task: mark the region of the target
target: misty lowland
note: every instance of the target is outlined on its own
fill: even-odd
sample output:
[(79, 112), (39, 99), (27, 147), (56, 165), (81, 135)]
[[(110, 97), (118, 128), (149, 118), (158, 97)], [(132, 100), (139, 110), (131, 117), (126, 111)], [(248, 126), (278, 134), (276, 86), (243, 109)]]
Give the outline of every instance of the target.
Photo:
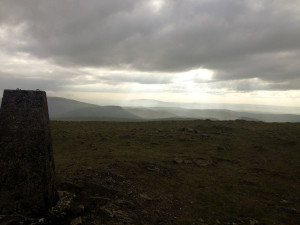
[[(117, 106), (101, 106), (69, 99), (56, 97), (47, 97), (48, 101), (49, 115), (51, 120), (68, 121), (138, 121), (161, 120), (178, 120), (209, 119), (214, 121), (221, 120), (241, 120), (252, 121), (275, 122), (300, 122), (300, 107), (273, 107), (261, 105), (244, 105), (237, 107), (240, 105), (232, 105), (230, 109), (226, 109), (218, 108), (212, 109), (213, 105), (198, 104), (199, 108), (195, 108), (195, 104), (186, 104), (181, 107), (176, 104), (151, 100), (136, 100), (132, 102), (137, 106), (127, 106), (123, 107)], [(241, 109), (249, 107), (249, 110), (244, 111)], [(206, 105), (204, 109), (199, 109), (202, 105)], [(2, 99), (0, 97), (0, 105)]]
[[(167, 107), (139, 107), (99, 106), (61, 98), (48, 97), (50, 122), (57, 187), (59, 199), (50, 214), (42, 215), (37, 219), (14, 214), (12, 216), (0, 215), (0, 224), (137, 224), (191, 224), (195, 225), (242, 224), (252, 225), (267, 224), (300, 224), (300, 130), (299, 115), (251, 113), (226, 110), (202, 110)], [(263, 121), (291, 120), (296, 123), (268, 123)]]

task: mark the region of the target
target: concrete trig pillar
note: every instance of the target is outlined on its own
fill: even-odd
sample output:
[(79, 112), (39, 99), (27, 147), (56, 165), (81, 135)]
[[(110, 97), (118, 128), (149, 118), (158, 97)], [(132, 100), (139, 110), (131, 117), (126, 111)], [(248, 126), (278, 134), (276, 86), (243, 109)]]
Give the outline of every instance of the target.
[(44, 213), (57, 199), (57, 192), (55, 186), (55, 180), (54, 163), (51, 138), (49, 124), (49, 119), (46, 93), (42, 91), (14, 90), (4, 90), (0, 114), (0, 214), (6, 214), (15, 213), (28, 215)]

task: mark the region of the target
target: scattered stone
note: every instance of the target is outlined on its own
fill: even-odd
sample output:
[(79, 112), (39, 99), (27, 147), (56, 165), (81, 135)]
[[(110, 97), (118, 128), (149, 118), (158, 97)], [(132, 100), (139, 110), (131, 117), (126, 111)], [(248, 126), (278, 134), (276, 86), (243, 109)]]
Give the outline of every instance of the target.
[(45, 218), (40, 218), (38, 221), (38, 223), (43, 224), (45, 222)]
[(184, 159), (183, 162), (185, 164), (193, 164), (193, 161), (189, 159)]
[(182, 128), (179, 130), (183, 132), (194, 133), (198, 133), (198, 131), (192, 128)]
[(283, 204), (287, 204), (289, 202), (286, 200), (281, 200), (280, 202)]
[(204, 167), (212, 164), (212, 161), (211, 160), (201, 159), (202, 158), (198, 159), (188, 159), (176, 158), (172, 160), (173, 163), (178, 164), (194, 164), (198, 166)]
[(201, 139), (206, 140), (210, 138), (211, 136), (207, 134), (203, 133), (200, 135), (200, 137)]
[(102, 213), (106, 216), (110, 218), (113, 218), (115, 216), (112, 210), (107, 208), (108, 207), (102, 207), (101, 210)]
[[(108, 218), (111, 220), (116, 221), (112, 224), (132, 224), (133, 222), (132, 218), (130, 217), (135, 217), (136, 215), (134, 214), (130, 215), (126, 212), (119, 209), (118, 208), (118, 207), (114, 205), (109, 205), (111, 206), (106, 206), (101, 208), (100, 211), (103, 218)], [(117, 220), (120, 223), (116, 223)]]
[(141, 196), (140, 197), (145, 200), (149, 201), (153, 201), (152, 200), (147, 194), (143, 193), (139, 195)]
[(179, 158), (175, 158), (174, 160), (173, 158), (173, 163), (178, 164), (182, 164), (183, 163), (183, 159)]
[(76, 218), (72, 220), (71, 219), (70, 225), (82, 225), (82, 218), (80, 217), (78, 217)]
[(128, 215), (125, 211), (120, 210), (116, 210), (114, 211), (113, 212), (114, 216), (112, 217), (115, 217), (119, 219), (120, 220), (126, 221), (129, 220), (129, 216)]
[(147, 169), (147, 170), (156, 172), (160, 172), (160, 168), (154, 165), (150, 165), (152, 166), (148, 166)]
[(136, 208), (136, 206), (133, 202), (122, 199), (118, 199), (120, 200), (117, 200), (113, 203), (119, 206), (126, 206), (124, 207), (132, 209)]
[(256, 225), (260, 223), (256, 220), (254, 219), (250, 219), (252, 220), (249, 220), (249, 224), (252, 225)]
[(210, 161), (203, 159), (197, 159), (192, 161), (198, 166), (200, 166), (204, 167), (212, 164), (211, 161)]
[(75, 198), (75, 194), (65, 191), (58, 191), (60, 198), (56, 205), (57, 206), (52, 207), (49, 212), (52, 217), (60, 218), (60, 219), (65, 217), (68, 214), (71, 207), (71, 204), (74, 198)]
[(140, 161), (139, 163), (138, 161), (138, 166), (147, 170), (150, 171), (158, 173), (161, 175), (166, 176), (170, 176), (171, 174), (171, 172), (169, 168), (165, 167), (155, 163), (146, 162), (144, 161)]
[(200, 218), (199, 217), (198, 222), (204, 223), (205, 222), (204, 219)]

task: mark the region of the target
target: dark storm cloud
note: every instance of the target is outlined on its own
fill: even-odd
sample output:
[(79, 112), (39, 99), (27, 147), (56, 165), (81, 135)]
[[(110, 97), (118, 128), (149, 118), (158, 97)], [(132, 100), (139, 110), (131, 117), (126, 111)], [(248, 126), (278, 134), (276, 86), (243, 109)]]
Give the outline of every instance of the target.
[[(128, 68), (147, 72), (156, 71), (163, 71), (174, 72), (185, 71), (201, 67), (215, 71), (214, 80), (242, 80), (255, 77), (270, 83), (269, 88), (295, 89), (294, 80), (300, 76), (300, 29), (300, 0), (264, 0), (187, 0), (183, 1), (177, 0), (164, 1), (161, 9), (156, 11), (150, 7), (150, 1), (130, 0), (115, 0), (109, 1), (87, 0), (50, 0), (2, 0), (0, 10), (0, 24), (17, 26), (21, 24), (25, 27), (23, 35), (28, 43), (18, 46), (18, 51), (25, 51), (39, 58), (51, 60), (58, 65), (72, 67), (99, 67), (124, 69)], [(124, 79), (130, 80), (138, 78), (106, 77), (106, 80)]]

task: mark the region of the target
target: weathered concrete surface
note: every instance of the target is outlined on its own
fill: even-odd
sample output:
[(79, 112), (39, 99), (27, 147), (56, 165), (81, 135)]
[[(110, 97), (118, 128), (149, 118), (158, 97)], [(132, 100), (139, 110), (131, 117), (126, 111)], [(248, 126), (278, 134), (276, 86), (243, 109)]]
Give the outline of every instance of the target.
[(46, 93), (43, 91), (5, 90), (3, 96), (0, 114), (0, 214), (16, 213), (28, 215), (44, 213), (57, 199), (57, 192), (55, 186), (54, 162), (49, 124), (49, 119)]

